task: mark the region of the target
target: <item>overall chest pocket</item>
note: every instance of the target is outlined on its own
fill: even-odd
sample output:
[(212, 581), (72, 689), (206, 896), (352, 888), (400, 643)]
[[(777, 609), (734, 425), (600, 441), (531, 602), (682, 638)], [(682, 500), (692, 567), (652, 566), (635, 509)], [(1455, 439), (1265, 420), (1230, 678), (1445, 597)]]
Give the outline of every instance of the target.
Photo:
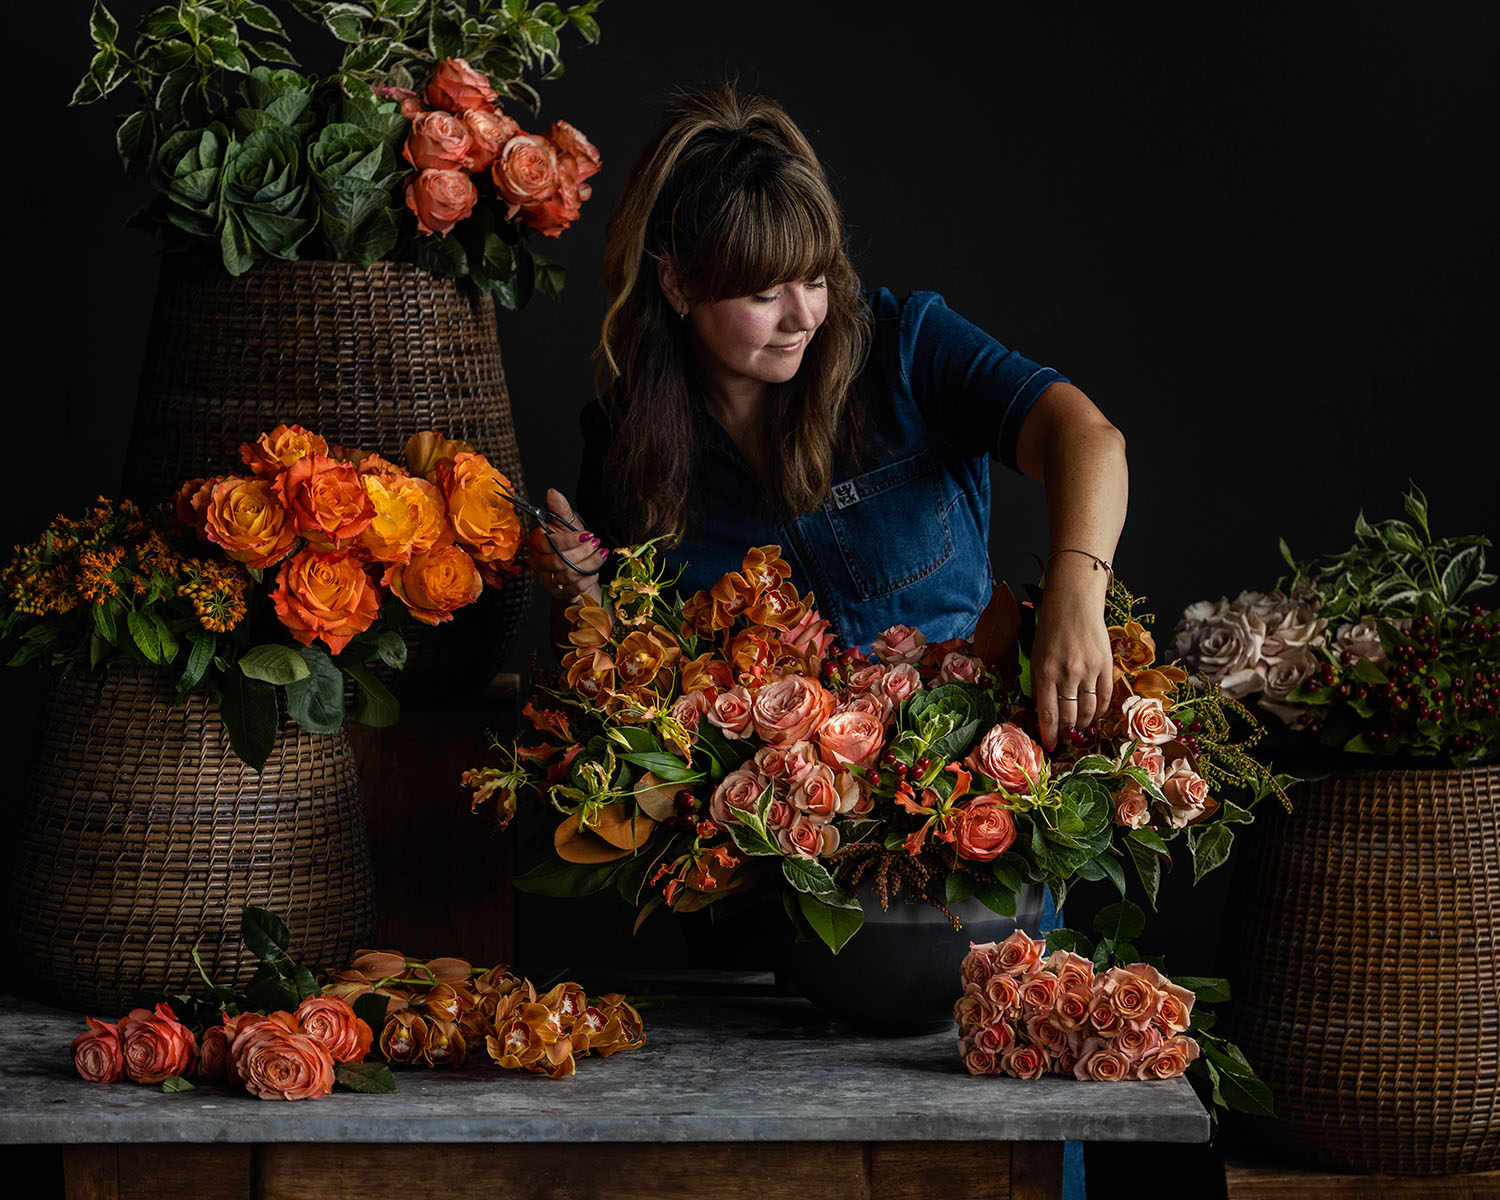
[(872, 601), (908, 586), (934, 573), (954, 555), (954, 541), (942, 495), (939, 463), (929, 450), (834, 485), (822, 509), (859, 598)]

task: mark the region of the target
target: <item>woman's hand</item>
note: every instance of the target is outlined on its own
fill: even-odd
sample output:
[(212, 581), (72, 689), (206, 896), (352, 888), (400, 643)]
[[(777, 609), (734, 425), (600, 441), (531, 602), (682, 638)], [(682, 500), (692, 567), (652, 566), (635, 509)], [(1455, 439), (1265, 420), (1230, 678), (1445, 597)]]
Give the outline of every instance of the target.
[[(600, 566), (609, 553), (594, 534), (588, 532), (566, 498), (557, 489), (548, 489), (545, 506), (560, 519), (549, 524), (547, 532), (535, 527), (528, 536), (532, 567), (541, 586), (556, 602), (566, 605), (583, 594), (598, 602), (601, 594), (596, 574), (585, 574)], [(569, 529), (564, 521), (571, 522), (574, 528)]]
[(1057, 556), (1047, 573), (1046, 585), (1039, 614), (1031, 661), (1032, 688), (1037, 707), (1043, 746), (1049, 751), (1055, 747), (1060, 731), (1069, 727), (1087, 728), (1096, 715), (1107, 710), (1113, 690), (1113, 657), (1102, 611), (1108, 574), (1083, 555), (1064, 554)]

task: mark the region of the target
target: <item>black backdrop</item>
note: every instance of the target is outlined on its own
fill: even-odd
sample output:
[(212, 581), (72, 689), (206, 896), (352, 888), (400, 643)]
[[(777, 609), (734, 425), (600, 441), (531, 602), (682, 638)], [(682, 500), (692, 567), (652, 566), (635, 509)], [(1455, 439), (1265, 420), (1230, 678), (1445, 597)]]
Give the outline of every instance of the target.
[[(1497, 532), (1495, 323), (1497, 90), (1491, 60), (1497, 25), (1493, 5), (1330, 4), (1089, 6), (1031, 0), (949, 5), (611, 0), (600, 9), (601, 45), (568, 44), (566, 77), (545, 86), (543, 120), (569, 119), (601, 148), (605, 165), (580, 224), (544, 249), (571, 268), (565, 300), (501, 316), (501, 334), (529, 488), (574, 484), (578, 410), (591, 395), (591, 355), (603, 302), (597, 275), (605, 216), (672, 86), (729, 79), (780, 98), (819, 147), (848, 215), (855, 263), (867, 283), (942, 290), (953, 307), (1033, 358), (1062, 368), (1127, 434), (1132, 468), (1131, 512), (1116, 560), (1123, 578), (1150, 598), (1164, 640), (1185, 602), (1274, 582), (1280, 534), (1302, 555), (1344, 546), (1357, 509), (1394, 513), (1408, 477), (1425, 487), (1441, 530)], [(121, 224), (145, 194), (119, 172), (108, 111), (62, 107), (89, 58), (84, 0), (10, 14), (25, 56), (11, 136), (11, 462), (21, 469), (2, 516), (11, 541), (118, 484), (157, 271), (154, 243)], [(1039, 487), (997, 474), (993, 544), (997, 576), (1025, 582), (1047, 540)], [(540, 931), (565, 918), (543, 905), (522, 910), (522, 954), (556, 944)], [(1212, 955), (1213, 892), (1175, 939)], [(513, 663), (547, 641), (540, 597)], [(626, 926), (601, 915), (598, 939), (624, 960)], [(10, 690), (11, 736), (23, 734), (29, 699)], [(310, 64), (327, 53), (320, 36), (300, 40)], [(114, 9), (128, 28), (145, 4), (129, 0)]]

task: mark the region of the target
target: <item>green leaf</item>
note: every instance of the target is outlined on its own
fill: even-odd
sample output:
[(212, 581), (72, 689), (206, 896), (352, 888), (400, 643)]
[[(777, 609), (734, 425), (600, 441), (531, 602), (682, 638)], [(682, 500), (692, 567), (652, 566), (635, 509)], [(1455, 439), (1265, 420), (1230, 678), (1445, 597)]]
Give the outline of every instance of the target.
[(1101, 909), (1094, 919), (1094, 928), (1102, 935), (1116, 941), (1128, 941), (1138, 936), (1145, 929), (1146, 923), (1144, 913), (1137, 905), (1122, 899)]
[(184, 31), (184, 26), (175, 5), (164, 5), (153, 10), (142, 18), (138, 28), (139, 36), (158, 39), (172, 37)]
[(186, 696), (201, 684), (213, 659), (216, 643), (215, 635), (206, 631), (196, 631), (190, 635), (191, 647), (183, 673), (177, 684), (178, 696)]
[(395, 1080), (389, 1066), (385, 1063), (368, 1061), (360, 1063), (340, 1063), (335, 1065), (335, 1082), (340, 1087), (353, 1092), (368, 1094), (391, 1094), (397, 1091)]
[(205, 43), (212, 57), (214, 64), (226, 70), (237, 73), (248, 74), (252, 68), (248, 58), (240, 46), (237, 39), (221, 38), (212, 38)]
[(373, 18), (371, 10), (362, 5), (350, 3), (335, 3), (327, 6), (321, 14), (322, 23), (339, 40), (348, 43), (359, 42), (364, 35), (364, 23)]
[(832, 903), (813, 895), (799, 891), (798, 902), (801, 913), (821, 939), (836, 955), (862, 925), (862, 913), (858, 901), (850, 900), (844, 903)]
[(397, 670), (403, 669), (407, 660), (408, 648), (405, 640), (400, 633), (393, 630), (388, 630), (381, 633), (376, 640), (376, 651), (380, 658), (387, 666)]
[(344, 692), (344, 676), (325, 650), (315, 645), (300, 648), (299, 655), (308, 672), (307, 677), (286, 684), (286, 697), (289, 716), (309, 732), (321, 734), (334, 734), (342, 727), (345, 715)]
[(270, 684), (250, 678), (239, 672), (231, 672), (224, 678), (222, 692), (219, 698), (221, 716), (235, 753), (243, 761), (257, 771), (261, 769), (274, 746), (278, 720), (275, 690)]
[(252, 28), (264, 33), (268, 33), (286, 41), (288, 35), (278, 17), (267, 8), (255, 3), (244, 3), (240, 9), (240, 19)]
[[(97, 670), (98, 666), (105, 658), (111, 648), (96, 631), (91, 632), (89, 644), (89, 662), (90, 670)], [(11, 665), (20, 665), (13, 660)]]
[(463, 36), (461, 27), (440, 7), (435, 4), (432, 11), (429, 27), (429, 48), (434, 58), (441, 60), (460, 56), (463, 48)]
[(1127, 836), (1127, 841), (1135, 844), (1164, 857), (1170, 858), (1171, 852), (1158, 834), (1152, 828), (1147, 827), (1131, 830)]
[(241, 924), (241, 936), (247, 948), (263, 962), (275, 963), (282, 960), (290, 943), (290, 933), (284, 922), (276, 913), (257, 907), (248, 906), (243, 909)]
[(399, 719), (400, 713), (399, 703), (389, 690), (363, 663), (346, 663), (341, 665), (343, 669), (357, 684), (361, 692), (361, 702), (357, 717), (360, 722), (372, 727), (381, 728), (395, 725)]
[[(732, 819), (725, 828), (731, 839), (739, 850), (746, 855), (757, 857), (780, 856), (782, 852), (776, 842), (770, 838), (761, 822), (753, 822), (743, 819)], [(735, 817), (744, 818), (749, 814), (735, 813)]]
[(164, 1093), (182, 1093), (196, 1090), (196, 1085), (179, 1075), (173, 1075), (168, 1077), (162, 1082), (160, 1090)]
[(96, 0), (90, 16), (90, 33), (95, 46), (114, 48), (119, 29), (118, 21), (109, 13), (100, 0)]
[(284, 686), (295, 681), (309, 678), (311, 670), (306, 660), (292, 647), (279, 643), (264, 643), (248, 649), (238, 662), (240, 669), (247, 677), (272, 684)]
[(176, 637), (167, 625), (157, 609), (153, 607), (145, 610), (146, 615), (155, 628), (158, 643), (160, 647), (161, 662), (164, 666), (175, 660), (179, 647)]
[(1194, 862), (1194, 882), (1201, 880), (1205, 875), (1225, 862), (1229, 855), (1233, 842), (1233, 830), (1221, 824), (1192, 826), (1189, 830), (1188, 839)]
[(815, 860), (799, 856), (784, 857), (782, 861), (783, 877), (799, 892), (808, 893), (830, 902), (838, 903), (847, 898), (837, 887), (827, 869)]
[(1065, 928), (1051, 930), (1045, 936), (1046, 949), (1050, 953), (1057, 950), (1066, 950), (1086, 958), (1093, 958), (1094, 946), (1092, 942), (1085, 934)]
[(1229, 801), (1221, 801), (1220, 815), (1219, 819), (1221, 823), (1226, 824), (1236, 823), (1249, 824), (1255, 822), (1253, 813)]
[(1105, 854), (1091, 861), (1096, 864), (1115, 886), (1119, 895), (1124, 896), (1126, 885), (1123, 864), (1111, 854)]
[(1212, 1004), (1228, 1002), (1231, 998), (1229, 985), (1226, 979), (1214, 977), (1173, 976), (1172, 982), (1195, 993), (1197, 1004)]
[(597, 21), (586, 13), (569, 12), (568, 20), (590, 45), (598, 42), (600, 35), (600, 31)]
[(973, 880), (971, 876), (959, 870), (950, 870), (945, 881), (945, 902), (950, 905), (972, 897), (974, 893)]
[(391, 38), (370, 38), (353, 46), (346, 54), (342, 64), (342, 70), (350, 72), (367, 72), (376, 70), (383, 64), (391, 50)]
[(69, 106), (81, 106), (93, 103), (102, 98), (105, 93), (97, 86), (91, 73), (85, 75), (80, 81), (68, 102)]
[(1148, 899), (1154, 910), (1156, 906), (1160, 883), (1162, 859), (1159, 855), (1134, 840), (1126, 840), (1126, 846)]
[(1428, 506), (1425, 496), (1419, 487), (1412, 483), (1403, 497), (1403, 502), (1405, 510), (1418, 524), (1426, 536), (1430, 538), (1430, 530), (1428, 522)]
[(357, 1018), (364, 1021), (378, 1038), (380, 1031), (384, 1028), (390, 998), (371, 992), (367, 992), (356, 999), (352, 1006)]
[(118, 643), (118, 631), (116, 618), (118, 601), (111, 600), (104, 603), (91, 604), (91, 617), (95, 631), (111, 648)]
[(1457, 554), (1444, 569), (1440, 577), (1441, 590), (1446, 604), (1456, 605), (1472, 588), (1482, 569), (1483, 563), (1483, 552), (1479, 546), (1470, 546)]
[(600, 864), (572, 864), (560, 859), (553, 858), (544, 861), (536, 867), (515, 879), (514, 885), (518, 891), (555, 897), (576, 898), (593, 894), (605, 888), (626, 859)]
[(1273, 1095), (1268, 1087), (1258, 1078), (1228, 1072), (1224, 1068), (1221, 1060), (1215, 1057), (1210, 1049), (1209, 1054), (1210, 1060), (1220, 1071), (1220, 1091), (1228, 1108), (1252, 1115), (1271, 1117), (1275, 1116)]
[(310, 996), (316, 996), (320, 994), (321, 990), (312, 972), (304, 966), (298, 966), (293, 974), (292, 981), (297, 991), (299, 1003)]
[(295, 1010), (299, 1002), (295, 988), (290, 981), (275, 974), (265, 974), (257, 976), (246, 989), (244, 995), (250, 1010), (266, 1012)]
[(666, 783), (693, 783), (703, 781), (703, 773), (686, 766), (683, 760), (672, 754), (662, 751), (640, 753), (632, 752), (619, 756), (625, 761), (652, 772)]
[(116, 134), (116, 146), (126, 171), (131, 174), (139, 174), (147, 168), (155, 147), (155, 132), (149, 111), (145, 109), (139, 109), (127, 115), (118, 128)]
[(157, 622), (151, 620), (144, 612), (132, 610), (127, 613), (127, 627), (136, 646), (149, 663), (162, 666), (167, 660), (163, 656), (163, 649)]
[(1283, 560), (1291, 569), (1296, 570), (1298, 565), (1292, 554), (1288, 545), (1284, 538), (1278, 539), (1279, 550)]

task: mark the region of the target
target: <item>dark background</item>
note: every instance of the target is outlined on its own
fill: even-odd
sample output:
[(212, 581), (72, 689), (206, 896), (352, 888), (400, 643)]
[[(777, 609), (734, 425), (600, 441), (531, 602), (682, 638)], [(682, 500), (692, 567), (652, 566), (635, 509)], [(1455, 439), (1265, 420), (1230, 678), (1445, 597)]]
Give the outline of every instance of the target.
[[(868, 285), (941, 290), (955, 310), (1079, 384), (1127, 435), (1132, 469), (1130, 516), (1115, 561), (1124, 580), (1149, 597), (1163, 642), (1186, 602), (1274, 583), (1281, 534), (1302, 557), (1346, 546), (1356, 511), (1393, 515), (1408, 477), (1425, 487), (1439, 530), (1496, 532), (1496, 160), (1495, 7), (1481, 4), (1358, 4), (1155, 7), (1004, 2), (947, 5), (611, 0), (600, 9), (601, 44), (566, 39), (567, 76), (544, 86), (542, 123), (564, 117), (589, 135), (605, 159), (580, 225), (539, 248), (571, 268), (565, 300), (501, 315), (501, 337), (529, 490), (574, 485), (579, 444), (575, 413), (591, 396), (591, 356), (604, 303), (597, 275), (606, 216), (671, 87), (731, 79), (780, 99), (818, 146), (847, 213), (855, 265)], [(84, 0), (12, 12), (24, 117), (12, 127), (10, 445), (23, 482), (8, 489), (4, 535), (13, 542), (100, 493), (117, 494), (157, 272), (156, 244), (122, 224), (146, 193), (123, 177), (113, 147), (114, 102), (82, 110), (63, 107), (90, 56)], [(993, 554), (997, 577), (1027, 582), (1047, 541), (1040, 488), (1003, 472), (996, 475)], [(1221, 883), (1162, 931), (1183, 971), (1211, 971)], [(630, 946), (627, 914), (598, 908), (591, 956), (677, 955), (677, 929), (658, 919)], [(555, 930), (579, 910), (523, 902), (520, 954), (555, 952)], [(548, 643), (540, 593), (512, 666)], [(24, 737), (32, 698), (11, 692), (11, 737)], [(319, 65), (328, 43), (316, 34), (297, 40), (307, 66)], [(112, 8), (128, 30), (146, 4), (130, 0)]]

